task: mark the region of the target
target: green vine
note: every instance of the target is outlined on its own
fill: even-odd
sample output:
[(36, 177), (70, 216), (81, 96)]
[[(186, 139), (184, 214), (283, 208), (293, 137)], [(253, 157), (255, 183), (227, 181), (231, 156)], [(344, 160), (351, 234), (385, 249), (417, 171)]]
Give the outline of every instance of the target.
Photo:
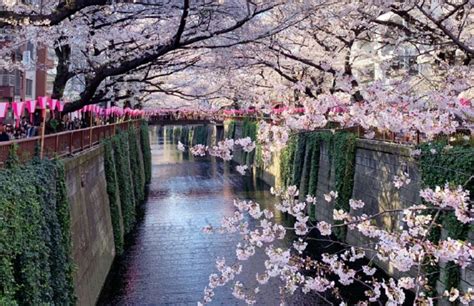
[(194, 131), (192, 144), (194, 145), (199, 144), (207, 145), (208, 143), (208, 126), (206, 125), (201, 125), (194, 127)]
[(141, 148), (143, 156), (144, 169), (145, 177), (145, 182), (146, 184), (150, 183), (151, 179), (151, 171), (152, 167), (151, 158), (151, 153), (150, 142), (148, 124), (145, 120), (141, 125), (140, 130), (140, 140)]
[[(473, 200), (474, 188), (474, 181), (470, 177), (474, 171), (474, 148), (469, 142), (459, 143), (452, 148), (446, 147), (448, 143), (446, 140), (439, 140), (435, 142), (424, 144), (420, 146), (421, 152), (419, 164), (423, 186), (428, 187), (443, 186), (447, 183), (454, 186), (461, 186), (470, 191), (471, 202)], [(445, 230), (448, 237), (455, 239), (466, 240), (469, 232), (469, 226), (458, 221), (452, 212), (441, 214), (439, 221), (440, 226), (435, 227), (430, 231), (429, 240), (436, 242), (441, 239), (441, 227)], [(444, 269), (444, 275), (443, 282), (446, 288), (459, 287), (459, 283), (461, 278), (459, 267), (453, 262), (449, 262)], [(440, 276), (440, 268), (435, 263), (427, 266), (424, 272), (431, 276), (428, 278), (430, 290), (427, 292), (431, 296), (437, 296), (436, 284)]]
[(280, 185), (283, 187), (287, 187), (291, 185), (292, 169), (297, 141), (297, 139), (295, 135), (289, 137), (290, 138), (286, 147), (282, 150), (280, 160), (280, 178), (281, 180)]
[(66, 197), (63, 165), (59, 161), (37, 160), (29, 164), (21, 165), (11, 163), (14, 167), (0, 171), (0, 253), (0, 305), (43, 305), (47, 304), (66, 305), (73, 305), (75, 301), (73, 289), (72, 276), (73, 264), (70, 256), (71, 250), (69, 204)]
[(306, 138), (306, 134), (298, 134), (297, 137), (296, 145), (294, 153), (292, 169), (291, 174), (291, 184), (289, 185), (294, 185), (298, 187), (300, 186), (301, 178), (305, 155)]
[(114, 157), (114, 152), (112, 142), (112, 140), (108, 139), (103, 142), (104, 148), (104, 167), (107, 186), (107, 192), (109, 201), (110, 209), (114, 238), (115, 249), (117, 254), (119, 255), (123, 253), (124, 240), (123, 235), (123, 225), (119, 192), (118, 180), (117, 175)]
[[(242, 129), (242, 138), (250, 137), (253, 141), (255, 141), (257, 137), (257, 124), (258, 123), (253, 120), (246, 118), (245, 118), (243, 122)], [(243, 156), (243, 160), (249, 166), (253, 164), (255, 159), (255, 150), (249, 153), (245, 152), (242, 152)]]
[(124, 229), (124, 233), (127, 234), (131, 231), (135, 223), (136, 217), (135, 201), (134, 192), (130, 167), (130, 163), (128, 139), (128, 132), (123, 132), (112, 139), (114, 150), (114, 156), (119, 188), (121, 206)]
[[(335, 173), (335, 188), (338, 194), (334, 208), (338, 210), (341, 209), (348, 212), (350, 209), (349, 201), (352, 196), (353, 185), (354, 181), (356, 142), (356, 137), (354, 134), (346, 132), (337, 132), (332, 137), (332, 142), (330, 154), (331, 161), (334, 165)], [(347, 230), (345, 227), (337, 227), (334, 231), (336, 237), (342, 241), (345, 239)], [(335, 222), (338, 224), (341, 222)]]
[(137, 132), (135, 129), (131, 128), (128, 133), (129, 148), (129, 152), (130, 166), (133, 177), (134, 197), (137, 204), (142, 203), (145, 198), (145, 179), (143, 169), (143, 161), (139, 150)]
[(236, 122), (235, 120), (232, 120), (229, 122), (228, 129), (226, 130), (225, 137), (226, 138), (234, 139), (236, 127)]
[[(311, 133), (308, 137), (308, 151), (307, 155), (305, 159), (306, 167), (305, 165), (306, 171), (303, 177), (307, 178), (304, 181), (305, 185), (303, 185), (305, 194), (316, 196), (317, 188), (320, 155), (321, 133)], [(308, 212), (311, 220), (315, 220), (315, 205), (310, 205)]]
[(190, 135), (190, 130), (188, 126), (183, 126), (183, 128), (181, 130), (180, 138), (180, 142), (184, 144), (185, 145), (189, 145), (189, 140), (190, 138), (189, 133)]

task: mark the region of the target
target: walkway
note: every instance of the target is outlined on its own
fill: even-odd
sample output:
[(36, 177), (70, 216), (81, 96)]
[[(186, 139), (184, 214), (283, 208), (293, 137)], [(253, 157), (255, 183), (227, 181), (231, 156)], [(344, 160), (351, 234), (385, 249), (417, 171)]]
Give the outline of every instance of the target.
[[(220, 218), (233, 212), (233, 199), (237, 197), (254, 199), (265, 206), (269, 204), (268, 186), (254, 183), (250, 177), (244, 177), (232, 172), (221, 163), (212, 162), (204, 160), (189, 160), (176, 150), (174, 145), (158, 140), (157, 134), (152, 134), (153, 175), (148, 202), (146, 203), (144, 218), (139, 224), (128, 250), (114, 271), (100, 298), (99, 305), (195, 305), (202, 297), (203, 289), (207, 285), (209, 274), (216, 272), (214, 265), (216, 257), (224, 256), (230, 259), (235, 259), (235, 246), (238, 238), (218, 234), (208, 235), (201, 232), (201, 228), (208, 222), (218, 225)], [(256, 258), (246, 263), (241, 279), (244, 284), (256, 284), (255, 274), (262, 266), (263, 257), (260, 253)], [(262, 286), (261, 297), (265, 297), (265, 301), (259, 300), (256, 305), (280, 305), (277, 285)], [(212, 305), (240, 305), (232, 295), (230, 287), (221, 287), (216, 290), (216, 296)], [(292, 301), (296, 305), (319, 305), (314, 300), (305, 302), (297, 298)]]

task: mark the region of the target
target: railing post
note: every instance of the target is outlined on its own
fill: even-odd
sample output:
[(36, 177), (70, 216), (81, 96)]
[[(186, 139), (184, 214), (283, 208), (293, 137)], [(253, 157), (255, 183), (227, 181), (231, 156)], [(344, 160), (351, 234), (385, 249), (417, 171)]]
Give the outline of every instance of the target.
[(60, 152), (58, 152), (59, 150), (59, 137), (57, 133), (55, 136), (55, 152), (58, 153)]

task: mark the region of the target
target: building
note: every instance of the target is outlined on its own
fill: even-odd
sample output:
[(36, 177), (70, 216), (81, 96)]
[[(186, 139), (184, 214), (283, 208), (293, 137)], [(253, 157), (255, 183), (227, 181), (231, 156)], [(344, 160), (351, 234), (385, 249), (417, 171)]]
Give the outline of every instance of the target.
[[(20, 47), (11, 51), (11, 67), (0, 66), (0, 101), (7, 102), (34, 99), (38, 96), (47, 96), (51, 95), (55, 72), (54, 71), (54, 51), (42, 46), (29, 42), (25, 42)], [(0, 29), (0, 48), (9, 48), (9, 43), (14, 41), (15, 37), (11, 29), (4, 27)], [(20, 1), (6, 0), (0, 2), (0, 10), (4, 10), (12, 6), (19, 4)], [(38, 1), (30, 0), (20, 2), (24, 5), (38, 5)]]

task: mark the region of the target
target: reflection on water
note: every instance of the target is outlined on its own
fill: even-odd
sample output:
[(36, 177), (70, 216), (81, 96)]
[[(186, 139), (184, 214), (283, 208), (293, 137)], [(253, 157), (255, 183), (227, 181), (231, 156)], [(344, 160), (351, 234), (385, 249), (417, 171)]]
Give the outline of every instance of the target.
[[(126, 252), (116, 263), (99, 300), (99, 305), (195, 305), (202, 297), (204, 287), (208, 284), (208, 276), (215, 271), (215, 258), (220, 257), (227, 257), (230, 263), (235, 260), (235, 247), (238, 241), (238, 236), (221, 235), (217, 234), (209, 235), (201, 232), (201, 228), (208, 224), (218, 224), (222, 217), (234, 213), (233, 199), (237, 197), (256, 200), (265, 208), (272, 209), (272, 198), (269, 193), (269, 187), (261, 182), (255, 182), (249, 177), (243, 177), (221, 162), (199, 159), (195, 160), (176, 150), (175, 146), (157, 135), (156, 130), (152, 132), (153, 175), (148, 200), (144, 208), (144, 215), (134, 232), (128, 239), (129, 246)], [(239, 278), (247, 286), (256, 286), (255, 274), (262, 270), (263, 254), (259, 253), (245, 264), (243, 271)], [(280, 305), (280, 299), (276, 279), (273, 284), (262, 286), (260, 297), (256, 305)], [(216, 295), (212, 305), (242, 305), (232, 295), (231, 287), (220, 287), (215, 290)], [(324, 305), (313, 297), (300, 296), (292, 299), (292, 305)], [(277, 220), (284, 221), (285, 217), (275, 212)]]

